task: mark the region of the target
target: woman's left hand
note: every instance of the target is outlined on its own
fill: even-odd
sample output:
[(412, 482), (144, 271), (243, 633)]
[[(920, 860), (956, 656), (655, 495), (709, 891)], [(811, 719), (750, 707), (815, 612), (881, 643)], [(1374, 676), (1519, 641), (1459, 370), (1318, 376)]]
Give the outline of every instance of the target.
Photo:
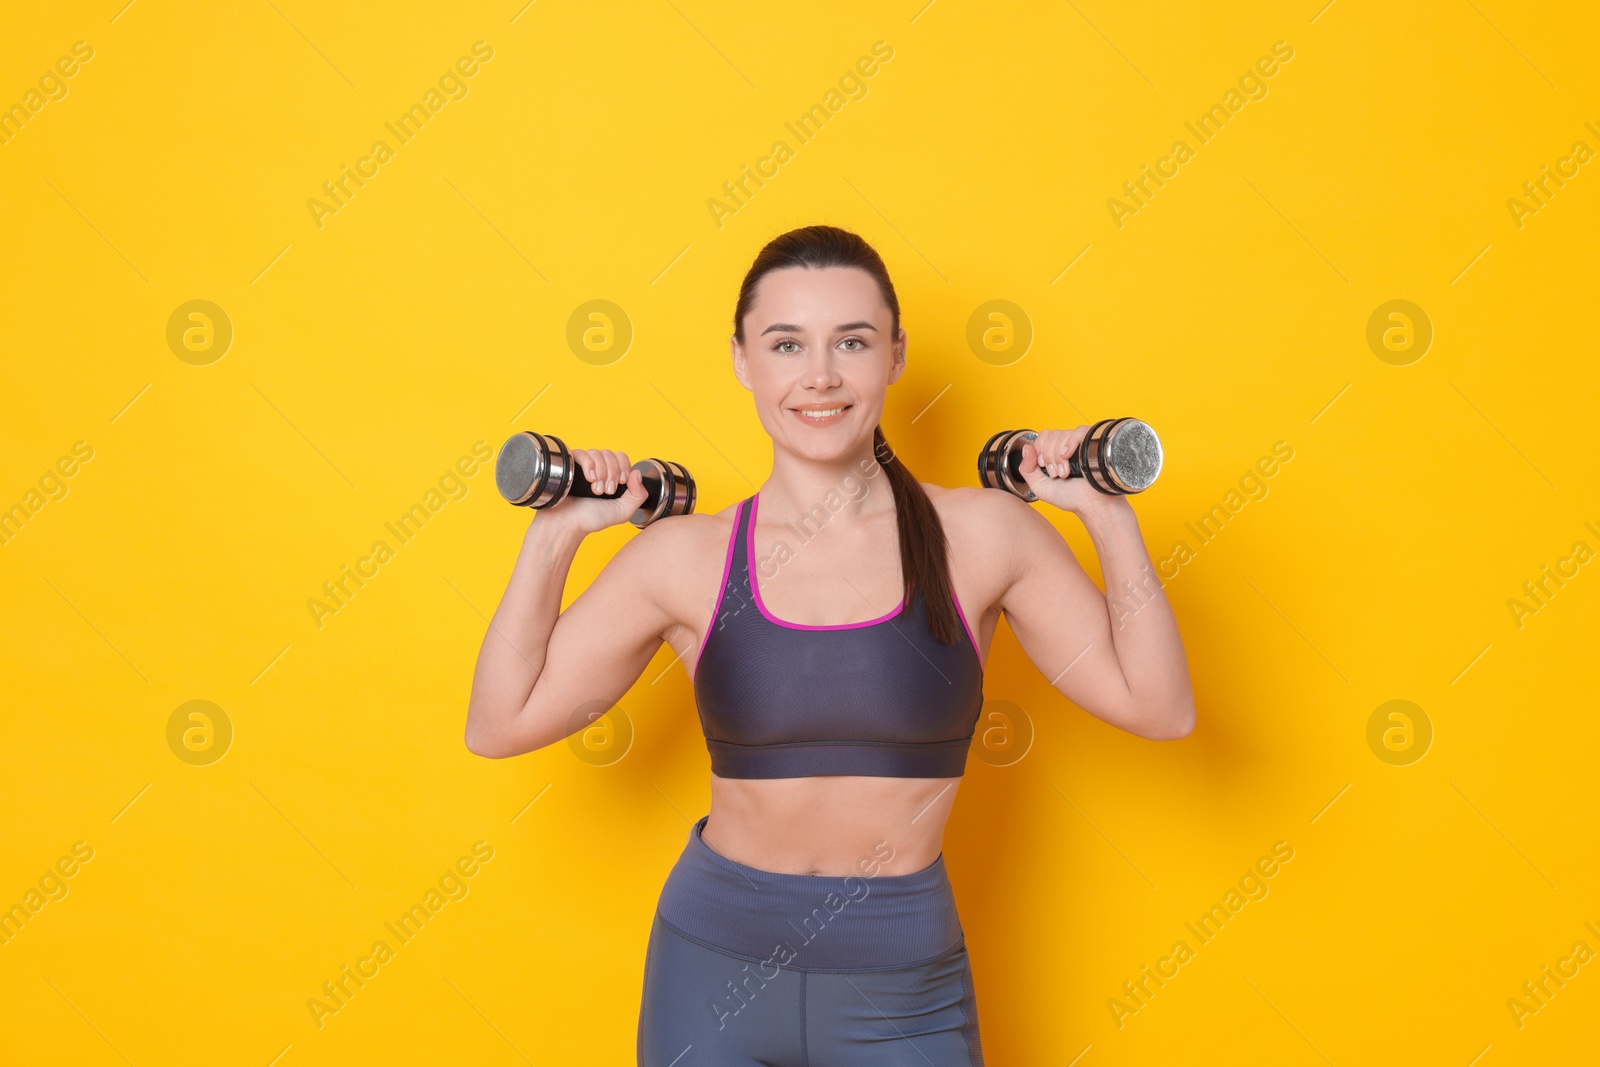
[(1040, 430), (1035, 441), (1023, 443), (1020, 471), (1032, 492), (1040, 499), (1066, 511), (1078, 513), (1128, 504), (1122, 496), (1098, 492), (1083, 476), (1070, 476), (1069, 457), (1075, 453), (1090, 427), (1085, 424), (1069, 430)]

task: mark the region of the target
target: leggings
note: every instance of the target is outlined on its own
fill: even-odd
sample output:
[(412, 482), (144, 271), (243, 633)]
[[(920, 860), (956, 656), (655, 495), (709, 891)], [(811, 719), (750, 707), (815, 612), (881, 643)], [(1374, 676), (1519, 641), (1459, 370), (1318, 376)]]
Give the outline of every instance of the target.
[(649, 937), (638, 1030), (638, 1067), (983, 1067), (975, 995), (963, 933), (941, 854), (926, 868), (906, 875), (818, 876), (771, 872), (737, 863), (713, 851), (700, 837), (709, 816), (702, 816), (690, 830), (688, 843), (664, 884)]

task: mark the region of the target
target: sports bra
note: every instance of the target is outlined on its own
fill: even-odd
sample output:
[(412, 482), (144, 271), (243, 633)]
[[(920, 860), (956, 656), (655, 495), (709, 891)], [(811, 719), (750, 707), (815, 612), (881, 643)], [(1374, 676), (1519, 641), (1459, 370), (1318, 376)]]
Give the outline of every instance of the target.
[(752, 575), (755, 568), (753, 537), (758, 494), (740, 503), (728, 547), (719, 596), (697, 658), (692, 684), (714, 774), (724, 778), (762, 779), (836, 775), (961, 777), (982, 705), (982, 662), (959, 600), (954, 602), (969, 641), (942, 645), (932, 633), (921, 590), (914, 592), (911, 610), (899, 619), (905, 602), (886, 615), (865, 622), (825, 626), (798, 625), (778, 619), (766, 609)]

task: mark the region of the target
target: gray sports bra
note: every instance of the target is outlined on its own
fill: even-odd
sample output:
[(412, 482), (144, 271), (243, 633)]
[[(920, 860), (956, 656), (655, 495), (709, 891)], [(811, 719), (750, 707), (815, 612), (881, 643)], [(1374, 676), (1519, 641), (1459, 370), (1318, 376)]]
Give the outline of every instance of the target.
[(976, 642), (957, 598), (955, 605), (969, 641), (946, 645), (934, 639), (921, 590), (915, 591), (911, 608), (901, 618), (904, 602), (889, 614), (865, 622), (828, 626), (805, 626), (779, 620), (768, 611), (751, 576), (755, 567), (752, 531), (758, 503), (758, 494), (740, 503), (729, 544), (718, 601), (698, 654), (692, 683), (714, 774), (726, 778), (787, 778), (826, 775), (961, 777), (982, 704), (982, 666)]

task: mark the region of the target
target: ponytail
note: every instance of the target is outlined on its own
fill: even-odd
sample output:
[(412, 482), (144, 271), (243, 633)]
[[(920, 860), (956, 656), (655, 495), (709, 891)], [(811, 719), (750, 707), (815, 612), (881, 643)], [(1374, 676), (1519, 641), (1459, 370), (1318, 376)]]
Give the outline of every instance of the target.
[(933, 634), (940, 643), (949, 645), (958, 641), (961, 633), (948, 571), (947, 539), (935, 507), (917, 479), (892, 450), (880, 426), (875, 429), (874, 450), (877, 460), (887, 473), (896, 504), (899, 548), (904, 585), (904, 600), (909, 610), (915, 590), (921, 590)]

